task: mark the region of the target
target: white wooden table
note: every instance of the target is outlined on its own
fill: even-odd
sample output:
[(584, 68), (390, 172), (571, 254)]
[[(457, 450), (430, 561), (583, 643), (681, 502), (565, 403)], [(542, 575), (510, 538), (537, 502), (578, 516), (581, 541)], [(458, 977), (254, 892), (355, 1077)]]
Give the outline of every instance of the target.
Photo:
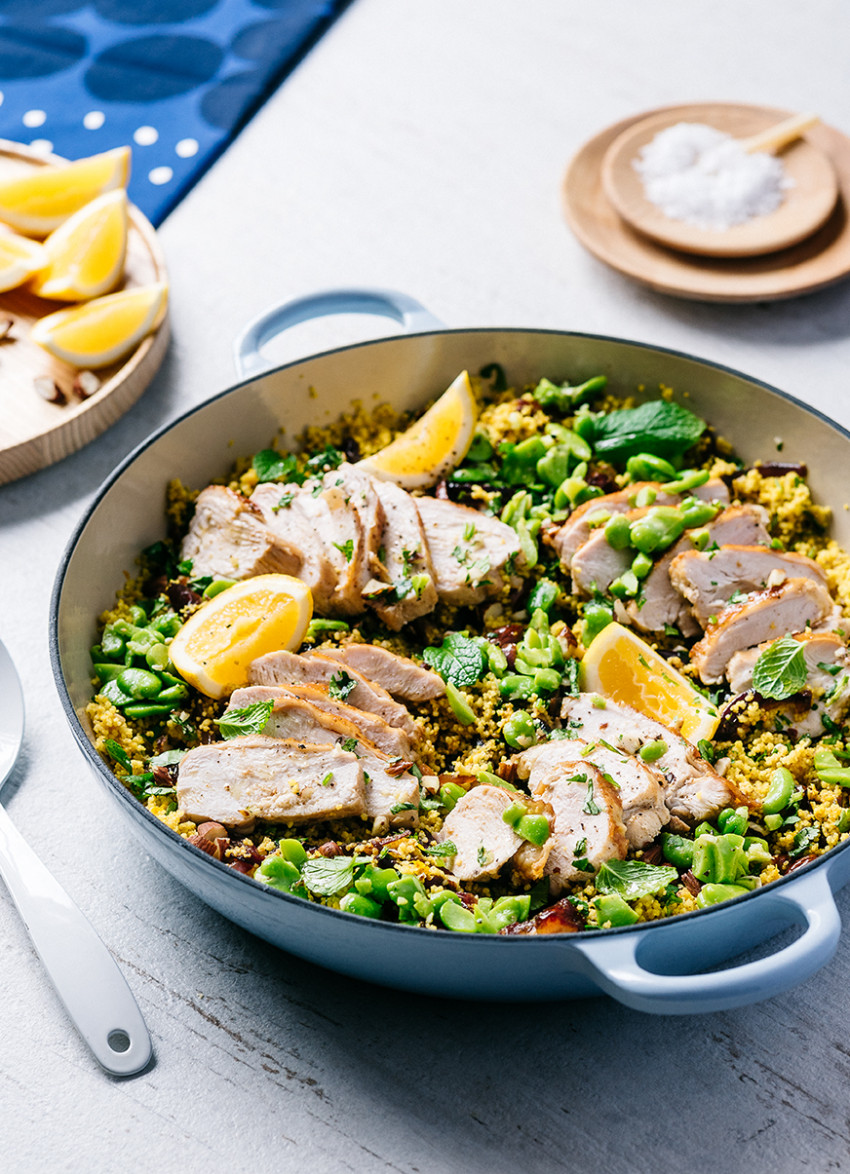
[[(119, 958), (153, 1033), (157, 1060), (149, 1072), (125, 1082), (104, 1077), (62, 1013), (4, 889), (0, 894), (0, 1164), (5, 1171), (258, 1171), (541, 1172), (826, 1171), (850, 1166), (850, 936), (824, 972), (790, 994), (752, 1008), (698, 1018), (652, 1019), (603, 999), (553, 1006), (470, 1006), (391, 993), (340, 978), (279, 952), (223, 920), (145, 857), (82, 760), (63, 719), (48, 664), (47, 617), (52, 578), (71, 530), (102, 479), (150, 430), (233, 381), (229, 342), (243, 323), (271, 301), (338, 285), (386, 285), (412, 293), (449, 325), (542, 326), (613, 334), (695, 352), (773, 382), (850, 424), (850, 284), (788, 303), (728, 308), (677, 301), (633, 286), (586, 255), (560, 220), (559, 186), (567, 158), (600, 127), (644, 109), (681, 100), (728, 99), (818, 111), (827, 122), (850, 129), (849, 29), (841, 0), (808, 2), (616, 0), (582, 6), (565, 0), (357, 0), (165, 224), (161, 234), (172, 276), (173, 347), (156, 382), (126, 418), (88, 448), (44, 473), (0, 490), (0, 633), (21, 669), (30, 719), (25, 753), (5, 799), (13, 817)], [(324, 320), (281, 339), (275, 354), (290, 359), (384, 328), (374, 322)], [(850, 893), (838, 898), (847, 920)]]

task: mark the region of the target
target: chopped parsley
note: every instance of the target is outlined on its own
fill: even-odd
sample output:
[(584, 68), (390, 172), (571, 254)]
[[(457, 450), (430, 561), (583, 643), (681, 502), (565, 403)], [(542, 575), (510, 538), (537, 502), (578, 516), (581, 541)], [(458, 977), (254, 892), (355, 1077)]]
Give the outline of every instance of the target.
[(349, 563), (351, 562), (354, 552), (354, 540), (350, 538), (341, 543), (333, 543), (333, 546), (341, 552)]
[(586, 801), (582, 809), (585, 814), (592, 815), (596, 815), (600, 813), (600, 808), (593, 798), (593, 781), (591, 778), (587, 784), (587, 794)]
[(345, 702), (357, 684), (356, 680), (344, 671), (340, 671), (332, 676), (328, 687), (328, 692), (331, 697)]

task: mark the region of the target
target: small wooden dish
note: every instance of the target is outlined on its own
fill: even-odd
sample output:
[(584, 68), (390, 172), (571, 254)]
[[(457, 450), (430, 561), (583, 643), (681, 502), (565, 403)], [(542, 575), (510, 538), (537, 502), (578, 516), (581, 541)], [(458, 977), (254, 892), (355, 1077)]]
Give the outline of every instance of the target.
[[(10, 482), (53, 464), (88, 444), (119, 419), (139, 398), (159, 368), (167, 348), (169, 331), (167, 310), (161, 325), (125, 359), (95, 372), (102, 384), (90, 398), (80, 400), (72, 391), (78, 369), (53, 357), (28, 338), (31, 324), (68, 304), (36, 297), (24, 286), (0, 294), (0, 322), (13, 321), (7, 336), (0, 341), (0, 484)], [(165, 263), (152, 225), (136, 207), (131, 205), (124, 289), (167, 280)], [(65, 162), (57, 156), (39, 154), (22, 145), (0, 139), (0, 178), (7, 179), (35, 166)], [(34, 380), (42, 375), (54, 380), (67, 396), (65, 405), (49, 403), (35, 391)]]
[(792, 246), (821, 228), (832, 212), (839, 192), (836, 173), (828, 157), (804, 137), (797, 140), (778, 153), (791, 184), (777, 210), (722, 231), (701, 229), (695, 225), (671, 219), (646, 198), (642, 179), (634, 165), (642, 149), (664, 130), (680, 122), (703, 123), (740, 140), (764, 128), (761, 119), (746, 108), (717, 104), (703, 104), (685, 108), (681, 113), (665, 112), (640, 121), (617, 137), (605, 153), (601, 169), (603, 189), (613, 206), (632, 227), (668, 247), (708, 256), (737, 257), (759, 255)]
[[(830, 215), (820, 228), (795, 245), (770, 253), (738, 257), (720, 257), (691, 254), (659, 244), (624, 221), (608, 199), (602, 184), (602, 163), (610, 147), (622, 134), (651, 117), (665, 114), (672, 122), (707, 119), (695, 114), (710, 106), (689, 104), (645, 112), (604, 129), (582, 146), (568, 165), (562, 187), (562, 208), (568, 225), (588, 251), (615, 270), (659, 292), (696, 300), (736, 303), (776, 300), (820, 290), (850, 275), (850, 227), (846, 211), (850, 196), (850, 138), (823, 123), (815, 126), (805, 135), (808, 142), (831, 161), (837, 178), (838, 198)], [(758, 132), (790, 116), (788, 111), (775, 108), (729, 104), (727, 110), (740, 112), (740, 123), (728, 123), (722, 128), (741, 135)], [(711, 103), (711, 109), (723, 108), (723, 104)]]

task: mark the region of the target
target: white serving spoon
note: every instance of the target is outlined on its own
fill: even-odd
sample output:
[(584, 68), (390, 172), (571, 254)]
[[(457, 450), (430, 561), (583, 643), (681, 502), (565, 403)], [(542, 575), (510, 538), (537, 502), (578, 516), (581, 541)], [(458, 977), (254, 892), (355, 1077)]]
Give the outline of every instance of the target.
[[(122, 973), (94, 929), (15, 828), (4, 808), (0, 803), (0, 872), (66, 1011), (101, 1066), (113, 1076), (135, 1075), (147, 1065), (153, 1052), (150, 1037), (140, 1011)], [(0, 789), (11, 773), (23, 740), (24, 726), (23, 696), (17, 671), (5, 646), (0, 641)]]

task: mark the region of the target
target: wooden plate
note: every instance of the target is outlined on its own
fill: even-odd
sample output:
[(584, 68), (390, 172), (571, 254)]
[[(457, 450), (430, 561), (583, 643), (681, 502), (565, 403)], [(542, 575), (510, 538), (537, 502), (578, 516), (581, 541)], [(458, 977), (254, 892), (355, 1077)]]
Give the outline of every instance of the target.
[[(850, 197), (850, 138), (823, 123), (807, 131), (807, 140), (829, 158), (837, 176), (839, 196), (831, 215), (819, 230), (792, 247), (759, 256), (740, 258), (722, 258), (691, 255), (662, 246), (630, 227), (611, 205), (602, 187), (601, 165), (608, 148), (625, 130), (655, 114), (669, 113), (679, 122), (682, 111), (694, 109), (692, 104), (645, 112), (605, 129), (581, 147), (568, 166), (562, 186), (562, 205), (565, 219), (584, 247), (600, 260), (621, 273), (660, 292), (696, 300), (734, 303), (776, 300), (819, 290), (850, 275), (850, 227), (846, 210)], [(789, 116), (787, 111), (766, 107), (735, 107), (752, 112), (772, 123)]]
[[(169, 331), (167, 313), (157, 331), (145, 339), (127, 359), (96, 371), (102, 386), (89, 398), (82, 401), (70, 393), (78, 370), (52, 356), (28, 339), (30, 325), (39, 318), (68, 304), (40, 299), (23, 287), (0, 294), (0, 321), (13, 320), (8, 337), (0, 342), (0, 485), (47, 467), (78, 450), (102, 433), (136, 402), (155, 374), (166, 351)], [(166, 268), (153, 227), (138, 209), (131, 205), (125, 279), (121, 289), (167, 280)], [(0, 139), (0, 178), (6, 179), (35, 166), (65, 162), (58, 156), (37, 154), (24, 146)], [(68, 394), (66, 405), (50, 404), (35, 391), (34, 379), (48, 375)]]
[(645, 197), (643, 180), (633, 165), (641, 150), (660, 132), (680, 122), (705, 124), (741, 140), (776, 124), (751, 108), (712, 103), (689, 106), (675, 113), (669, 111), (638, 122), (616, 138), (606, 152), (601, 165), (602, 184), (610, 203), (630, 225), (663, 245), (702, 255), (736, 257), (757, 255), (785, 248), (805, 239), (823, 225), (833, 211), (839, 191), (835, 170), (827, 155), (804, 137), (790, 144), (778, 155), (791, 184), (777, 210), (722, 231), (707, 230), (669, 217)]

